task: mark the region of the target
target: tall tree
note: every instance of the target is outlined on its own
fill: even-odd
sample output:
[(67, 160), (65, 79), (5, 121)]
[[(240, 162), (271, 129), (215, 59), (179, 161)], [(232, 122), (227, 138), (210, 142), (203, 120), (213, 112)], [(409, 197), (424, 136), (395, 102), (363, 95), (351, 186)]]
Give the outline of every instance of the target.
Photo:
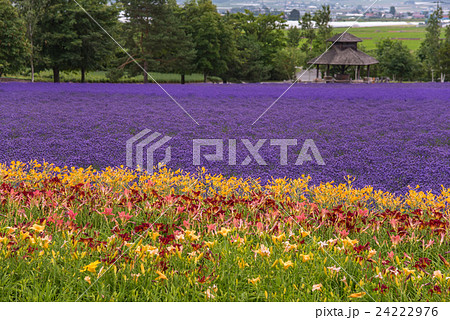
[[(77, 8), (74, 12), (76, 22), (74, 26), (78, 43), (77, 51), (79, 55), (78, 63), (73, 67), (81, 70), (81, 82), (85, 82), (85, 75), (87, 71), (92, 71), (100, 69), (112, 58), (116, 44), (108, 36), (81, 8)], [(108, 0), (78, 0), (81, 6), (110, 34), (114, 35), (117, 27), (119, 10), (115, 4), (110, 4)]]
[(195, 43), (195, 48), (197, 52), (197, 57), (195, 62), (197, 70), (204, 75), (204, 81), (206, 82), (207, 76), (214, 73), (223, 73), (227, 66), (228, 57), (221, 50), (227, 51), (226, 44), (222, 41), (227, 40), (227, 35), (228, 29), (223, 29), (222, 19), (215, 6), (211, 0), (188, 0), (183, 7), (183, 12), (188, 26), (187, 30), (192, 36)]
[(233, 15), (235, 27), (241, 31), (241, 37), (248, 38), (244, 41), (240, 41), (241, 44), (246, 45), (253, 43), (247, 48), (241, 46), (241, 50), (256, 49), (252, 57), (259, 56), (261, 64), (255, 64), (258, 65), (263, 65), (269, 69), (271, 74), (274, 67), (274, 60), (278, 51), (279, 51), (286, 46), (286, 36), (284, 30), (286, 26), (285, 21), (281, 15), (262, 14), (257, 16), (253, 13), (247, 10), (243, 13), (237, 13)]
[(314, 14), (313, 20), (317, 29), (315, 39), (314, 37), (313, 43), (314, 51), (317, 53), (325, 51), (327, 45), (325, 40), (329, 39), (332, 35), (333, 28), (330, 24), (331, 20), (331, 13), (330, 6), (326, 5), (322, 5), (321, 9), (317, 10)]
[(37, 24), (40, 19), (45, 12), (44, 9), (48, 0), (15, 0), (16, 5), (19, 10), (21, 16), (25, 22), (26, 26), (26, 34), (28, 39), (29, 47), (29, 60), (31, 71), (31, 81), (34, 82), (35, 72), (35, 58), (37, 49), (35, 41), (35, 36)]
[(75, 13), (78, 9), (75, 2), (71, 0), (48, 0), (45, 4), (44, 9), (45, 13), (37, 23), (36, 41), (41, 49), (41, 60), (39, 65), (39, 69), (45, 69), (49, 68), (53, 70), (53, 78), (54, 82), (60, 82), (60, 71), (74, 69), (74, 66), (80, 63), (80, 57), (78, 49), (81, 43), (80, 39), (77, 36), (75, 26), (77, 22)]
[(400, 41), (395, 41), (387, 38), (377, 43), (376, 54), (379, 61), (379, 67), (384, 75), (388, 76), (392, 76), (395, 81), (396, 77), (400, 82), (405, 78), (410, 76), (415, 68), (416, 63), (413, 54), (409, 50), (407, 46)]
[[(159, 38), (158, 33), (158, 21), (164, 13), (164, 6), (167, 0), (122, 0), (125, 17), (127, 21), (126, 26), (126, 31), (130, 36), (128, 39), (127, 47), (130, 48), (130, 53), (137, 62), (142, 66), (143, 70), (144, 83), (148, 83), (148, 70), (157, 68), (159, 64), (156, 57), (159, 55), (157, 38)], [(132, 62), (130, 58), (125, 64)]]
[(441, 77), (441, 82), (445, 81), (446, 75), (450, 75), (450, 26), (445, 27), (445, 38), (441, 43), (439, 55), (440, 55), (441, 71), (443, 75), (443, 77)]
[(19, 17), (17, 9), (12, 4), (10, 0), (0, 0), (0, 78), (3, 74), (8, 73), (17, 72), (22, 68), (26, 58), (26, 41), (25, 30), (23, 22)]
[(195, 62), (196, 54), (195, 44), (191, 34), (187, 32), (188, 27), (181, 8), (177, 4), (175, 0), (169, 0), (166, 12), (163, 16), (160, 27), (164, 28), (164, 32), (159, 33), (162, 37), (159, 42), (163, 48), (160, 59), (161, 63), (162, 71), (177, 73), (181, 75), (181, 83), (185, 84), (185, 75), (188, 75), (194, 72), (196, 68)]
[(418, 55), (419, 59), (423, 62), (431, 73), (432, 81), (434, 81), (434, 72), (441, 72), (442, 77), (442, 72), (441, 68), (439, 50), (440, 52), (440, 36), (441, 30), (442, 8), (438, 7), (438, 9), (434, 12), (431, 15), (427, 22), (426, 31), (426, 35), (424, 41), (422, 42), (418, 51)]
[(313, 16), (308, 12), (305, 12), (300, 21), (300, 25), (301, 33), (302, 37), (306, 40), (301, 47), (303, 52), (304, 51), (309, 53), (312, 51), (312, 47), (313, 41), (315, 38), (315, 32), (313, 20)]
[(299, 28), (295, 26), (294, 27), (290, 27), (287, 32), (287, 45), (291, 47), (298, 47), (301, 40), (301, 32)]

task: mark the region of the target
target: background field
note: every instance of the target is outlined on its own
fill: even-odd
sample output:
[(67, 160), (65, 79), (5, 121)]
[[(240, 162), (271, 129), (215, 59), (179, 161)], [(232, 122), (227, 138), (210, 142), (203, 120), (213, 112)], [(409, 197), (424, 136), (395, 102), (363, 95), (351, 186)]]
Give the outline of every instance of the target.
[[(405, 43), (410, 50), (415, 51), (420, 47), (420, 42), (425, 39), (425, 26), (388, 26), (384, 27), (365, 27), (361, 28), (355, 27), (348, 30), (348, 32), (354, 34), (354, 35), (363, 39), (363, 43), (362, 44), (366, 50), (370, 50), (375, 49), (377, 42), (384, 38), (389, 38), (395, 40), (400, 40)], [(348, 28), (335, 28), (334, 31), (339, 32), (343, 32)], [(442, 32), (442, 37), (444, 36)]]

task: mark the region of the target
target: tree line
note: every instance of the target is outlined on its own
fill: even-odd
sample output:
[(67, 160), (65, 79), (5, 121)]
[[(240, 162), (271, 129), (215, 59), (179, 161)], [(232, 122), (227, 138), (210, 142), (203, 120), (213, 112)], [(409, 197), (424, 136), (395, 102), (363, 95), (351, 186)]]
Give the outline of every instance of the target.
[[(324, 6), (312, 14), (307, 12), (299, 18), (300, 27), (287, 28), (283, 15), (257, 14), (249, 12), (220, 15), (211, 0), (188, 0), (182, 5), (178, 5), (175, 0), (122, 0), (114, 2), (107, 0), (77, 0), (78, 4), (72, 0), (0, 0), (0, 75), (28, 71), (33, 82), (35, 72), (51, 69), (54, 82), (60, 82), (60, 72), (80, 70), (81, 82), (86, 81), (86, 72), (105, 70), (111, 81), (117, 81), (125, 74), (132, 75), (143, 74), (144, 82), (151, 82), (151, 72), (175, 73), (180, 75), (181, 84), (185, 82), (185, 76), (194, 73), (202, 73), (206, 82), (209, 76), (219, 77), (225, 82), (277, 80), (294, 79), (296, 66), (307, 66), (307, 61), (326, 50), (326, 40), (333, 35), (330, 7)], [(394, 76), (401, 80), (415, 79), (425, 80), (448, 74), (450, 50), (450, 32), (447, 26), (444, 41), (440, 38), (442, 10), (438, 10), (428, 21), (426, 37), (417, 54), (413, 54), (400, 42), (386, 39), (378, 43), (376, 51), (368, 52), (378, 58), (380, 63), (374, 70), (376, 75)]]

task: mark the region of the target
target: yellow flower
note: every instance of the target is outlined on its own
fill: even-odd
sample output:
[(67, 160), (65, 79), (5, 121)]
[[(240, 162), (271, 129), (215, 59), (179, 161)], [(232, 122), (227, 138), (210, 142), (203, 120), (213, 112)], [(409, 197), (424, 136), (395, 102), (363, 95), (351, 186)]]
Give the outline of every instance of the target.
[(41, 232), (45, 229), (45, 225), (41, 225), (35, 224), (31, 227), (30, 228), (30, 229), (40, 233)]
[(342, 240), (344, 244), (344, 246), (353, 247), (359, 242), (357, 239), (355, 239), (353, 240), (348, 237), (347, 238)]
[(248, 283), (251, 283), (255, 285), (259, 282), (260, 282), (260, 277), (258, 276), (257, 278), (249, 279), (248, 278)]
[(302, 258), (302, 262), (306, 262), (310, 260), (312, 260), (312, 254), (304, 255), (305, 254), (300, 254), (300, 255)]
[(218, 233), (225, 237), (227, 236), (230, 231), (231, 233), (231, 229), (229, 229), (222, 227)]
[(20, 235), (22, 240), (24, 240), (28, 238), (29, 236), (30, 238), (30, 236), (29, 232), (21, 232)]
[(210, 248), (211, 248), (215, 245), (215, 241), (210, 241), (212, 242), (205, 241), (205, 245)]
[(321, 290), (323, 286), (320, 282), (319, 284), (317, 284), (313, 285), (312, 290), (313, 291), (317, 291), (315, 290), (321, 291)]
[(83, 279), (89, 283), (90, 286), (91, 284), (91, 278), (88, 276), (87, 276)]
[(274, 243), (278, 242), (282, 242), (285, 237), (285, 233), (283, 233), (278, 236), (272, 236), (272, 240)]
[(81, 272), (87, 271), (92, 272), (94, 273), (96, 270), (97, 265), (101, 263), (101, 262), (97, 260), (97, 261), (91, 263), (83, 267), (80, 271)]
[(193, 230), (186, 230), (185, 232), (186, 236), (189, 240), (194, 241), (198, 240), (201, 237), (194, 234), (197, 233)]
[(409, 276), (410, 274), (414, 274), (415, 270), (411, 270), (407, 268), (404, 268), (402, 269), (406, 276)]
[(365, 296), (366, 294), (366, 292), (357, 292), (359, 293), (354, 293), (348, 296), (350, 298), (361, 298)]
[(295, 265), (291, 262), (293, 261), (288, 260), (290, 261), (283, 262), (283, 260), (279, 259), (280, 263), (282, 264), (284, 269), (289, 269), (287, 268), (292, 267)]
[(244, 269), (244, 268), (249, 266), (250, 265), (243, 260), (245, 259), (240, 258), (238, 262), (238, 265), (240, 269)]
[(168, 279), (162, 272), (158, 271), (155, 272), (159, 275), (156, 279), (157, 280), (168, 280)]
[(301, 231), (301, 235), (303, 239), (304, 238), (309, 235), (310, 235), (310, 232), (305, 231)]
[(295, 244), (290, 244), (289, 241), (285, 241), (287, 242), (284, 242), (285, 246), (284, 252), (288, 252), (292, 250), (297, 250), (297, 247), (299, 247)]
[(368, 255), (368, 259), (372, 258), (377, 252), (376, 250), (370, 249)]

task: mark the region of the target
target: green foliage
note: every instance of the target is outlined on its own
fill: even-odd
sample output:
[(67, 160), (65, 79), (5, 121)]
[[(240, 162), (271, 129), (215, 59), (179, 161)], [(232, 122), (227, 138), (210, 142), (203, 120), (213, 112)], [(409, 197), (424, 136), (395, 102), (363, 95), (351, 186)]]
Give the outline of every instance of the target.
[[(284, 30), (285, 26), (285, 21), (281, 15), (255, 15), (251, 12), (245, 10), (245, 13), (238, 13), (231, 15), (230, 20), (235, 29), (239, 31), (237, 45), (239, 53), (239, 71), (234, 73), (239, 79), (255, 81), (259, 81), (268, 79), (273, 75), (274, 69), (273, 62), (278, 52), (286, 46), (286, 38)], [(252, 74), (256, 77), (249, 78)]]
[(418, 53), (418, 57), (431, 72), (442, 71), (441, 68), (440, 57), (439, 53), (440, 49), (440, 36), (441, 28), (440, 19), (442, 19), (442, 8), (439, 7), (430, 17), (427, 22), (426, 33), (425, 40), (421, 44)]
[(304, 39), (305, 37), (305, 41), (302, 45), (302, 51), (309, 52), (313, 51), (312, 50), (312, 44), (315, 37), (315, 33), (312, 15), (308, 12), (306, 12), (302, 17), (300, 21), (301, 34)]
[(277, 54), (274, 60), (274, 66), (276, 71), (275, 75), (276, 79), (284, 80), (288, 79), (289, 80), (295, 80), (295, 71), (296, 71), (295, 67), (300, 66), (304, 62), (305, 58), (305, 53), (300, 50), (299, 48), (295, 47), (287, 47), (277, 52)]
[(231, 62), (236, 56), (236, 44), (233, 30), (218, 13), (216, 7), (211, 0), (191, 0), (186, 2), (181, 11), (187, 32), (191, 34), (194, 42), (197, 55), (195, 60), (196, 70), (204, 75), (205, 82), (208, 75), (215, 74), (226, 77), (228, 73)]
[[(112, 57), (116, 45), (102, 29), (83, 11), (78, 8), (74, 13), (76, 22), (74, 26), (79, 45), (77, 49), (79, 56), (76, 63), (71, 66), (81, 70), (81, 81), (84, 82), (85, 77), (84, 75), (86, 71), (92, 71), (102, 69)], [(108, 5), (108, 0), (80, 0), (79, 3), (107, 32), (114, 35), (118, 22), (118, 16), (119, 12), (117, 7), (113, 5)]]
[(380, 61), (379, 68), (384, 75), (389, 76), (393, 76), (394, 79), (397, 78), (401, 81), (406, 78), (412, 75), (416, 65), (415, 58), (409, 50), (403, 43), (399, 41), (394, 41), (389, 39), (385, 39), (378, 43), (376, 53), (377, 59)]
[(290, 27), (287, 32), (287, 45), (290, 47), (298, 47), (301, 40), (301, 30), (295, 26), (294, 27)]
[(449, 75), (450, 73), (450, 26), (445, 27), (445, 38), (442, 42), (440, 47), (439, 56), (440, 61), (441, 65), (441, 70), (444, 75)]
[(317, 30), (316, 35), (313, 41), (313, 48), (316, 53), (321, 53), (326, 50), (327, 45), (326, 40), (330, 38), (332, 34), (333, 29), (329, 23), (331, 22), (331, 12), (329, 6), (322, 5), (321, 9), (317, 10), (314, 14), (313, 19), (316, 25)]
[[(181, 14), (175, 2), (164, 0), (132, 0), (130, 1), (123, 1), (124, 12), (128, 21), (125, 25), (126, 34), (133, 36), (127, 38), (127, 45), (131, 54), (134, 58), (144, 69), (144, 82), (148, 82), (148, 76), (146, 71), (153, 70), (163, 72), (178, 72), (183, 75), (192, 73), (195, 69), (194, 59), (196, 53), (191, 35), (187, 32), (185, 23), (180, 23)], [(138, 67), (134, 65), (129, 58), (123, 65), (130, 64), (131, 68), (140, 71)]]
[(18, 15), (17, 9), (13, 7), (11, 1), (7, 0), (0, 0), (0, 76), (7, 73), (11, 73), (19, 71), (24, 65), (26, 57), (26, 43), (25, 30), (23, 22)]
[(39, 46), (36, 45), (35, 40), (35, 35), (38, 21), (41, 19), (44, 13), (44, 9), (48, 1), (49, 0), (15, 0), (14, 2), (19, 11), (20, 15), (24, 21), (26, 26), (26, 34), (28, 39), (29, 49), (29, 59), (31, 71), (31, 77), (34, 82), (34, 69), (35, 57), (38, 52), (39, 54)]
[[(72, 0), (48, 0), (44, 8), (45, 12), (39, 20), (37, 24), (38, 32), (37, 41), (42, 49), (42, 57), (39, 68), (40, 70), (49, 68), (53, 69), (55, 82), (59, 82), (59, 72), (63, 70), (68, 70), (81, 69), (82, 81), (84, 80), (84, 71), (101, 69), (111, 56), (113, 52), (114, 44), (99, 26)], [(108, 0), (80, 0), (79, 4), (104, 28), (113, 33), (118, 17), (118, 11), (115, 6), (108, 4)]]
[(331, 12), (329, 6), (322, 5), (321, 9), (316, 11), (313, 16), (308, 12), (303, 15), (300, 22), (300, 26), (302, 31), (301, 34), (305, 41), (301, 44), (302, 51), (306, 52), (306, 57), (305, 62), (314, 57), (321, 54), (326, 50), (327, 46), (326, 40), (332, 36), (333, 28), (328, 24), (331, 20)]

